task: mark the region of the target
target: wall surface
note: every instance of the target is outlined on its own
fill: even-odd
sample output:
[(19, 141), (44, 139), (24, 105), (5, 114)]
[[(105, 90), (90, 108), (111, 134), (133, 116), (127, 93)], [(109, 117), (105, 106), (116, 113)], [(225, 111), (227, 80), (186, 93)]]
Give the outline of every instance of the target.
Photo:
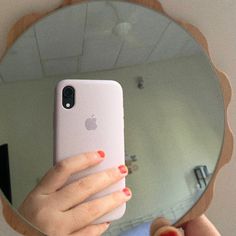
[[(235, 66), (236, 60), (236, 32), (235, 28), (236, 18), (236, 0), (214, 0), (161, 0), (166, 11), (171, 15), (179, 19), (181, 19), (193, 24), (201, 30), (208, 40), (211, 55), (214, 62), (218, 67), (226, 72), (229, 76), (233, 90), (236, 91), (236, 70)], [(235, 218), (236, 220), (236, 187), (235, 183), (236, 175), (236, 161), (235, 150), (231, 163), (222, 170), (217, 179), (215, 195), (214, 199), (207, 213), (208, 217), (217, 225), (223, 236), (231, 236), (235, 235), (236, 229)], [(44, 9), (49, 9), (61, 2), (61, 0), (23, 0), (19, 1), (9, 0), (0, 0), (0, 54), (3, 52), (6, 40), (6, 36), (8, 31), (17, 20), (24, 15), (36, 11), (41, 11)], [(235, 134), (236, 128), (236, 101), (234, 95), (229, 110), (230, 124)]]

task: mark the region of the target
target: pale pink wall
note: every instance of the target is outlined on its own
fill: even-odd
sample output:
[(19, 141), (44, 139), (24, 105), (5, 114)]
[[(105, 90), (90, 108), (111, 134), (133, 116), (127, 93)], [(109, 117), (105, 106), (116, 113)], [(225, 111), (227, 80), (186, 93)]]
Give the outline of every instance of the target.
[[(233, 89), (236, 90), (236, 32), (235, 28), (236, 20), (236, 0), (230, 0), (161, 0), (165, 9), (173, 16), (193, 24), (198, 27), (208, 39), (211, 55), (215, 64), (229, 75)], [(223, 236), (234, 236), (236, 232), (236, 183), (236, 157), (234, 151), (234, 157), (230, 164), (224, 168), (217, 179), (215, 195), (214, 199), (207, 213), (208, 217), (217, 225)], [(0, 56), (3, 51), (7, 33), (13, 23), (17, 21), (22, 16), (33, 11), (40, 11), (51, 8), (61, 2), (61, 0), (23, 0), (19, 1), (13, 0), (0, 0)], [(232, 128), (235, 134), (236, 128), (236, 102), (234, 95), (229, 111), (229, 115)]]

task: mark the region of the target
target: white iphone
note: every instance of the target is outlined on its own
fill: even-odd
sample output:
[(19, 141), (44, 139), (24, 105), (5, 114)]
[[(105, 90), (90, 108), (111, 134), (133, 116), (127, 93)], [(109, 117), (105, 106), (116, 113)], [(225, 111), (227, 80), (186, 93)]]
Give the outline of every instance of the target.
[[(54, 164), (66, 158), (74, 156), (84, 152), (100, 150), (104, 150), (106, 154), (105, 160), (97, 166), (90, 168), (72, 176), (68, 183), (103, 170), (125, 164), (124, 139), (124, 124), (123, 101), (123, 93), (121, 85), (118, 82), (109, 80), (61, 80), (56, 87), (54, 118)], [(109, 222), (121, 218), (125, 212), (126, 204), (123, 205), (97, 220), (95, 223)], [(117, 183), (94, 195), (89, 200), (95, 199), (125, 188), (125, 178)]]

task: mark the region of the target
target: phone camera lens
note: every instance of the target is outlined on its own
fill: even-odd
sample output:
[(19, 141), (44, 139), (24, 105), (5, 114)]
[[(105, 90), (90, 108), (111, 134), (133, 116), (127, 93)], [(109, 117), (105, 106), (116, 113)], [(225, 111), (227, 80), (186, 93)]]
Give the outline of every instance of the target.
[(71, 86), (66, 86), (65, 88), (64, 86), (62, 93), (63, 93), (62, 97), (62, 101), (63, 107), (67, 109), (71, 109), (74, 106), (75, 102), (75, 89)]
[(74, 93), (74, 88), (70, 86), (68, 86), (64, 88), (63, 91), (63, 95), (66, 97), (71, 97)]

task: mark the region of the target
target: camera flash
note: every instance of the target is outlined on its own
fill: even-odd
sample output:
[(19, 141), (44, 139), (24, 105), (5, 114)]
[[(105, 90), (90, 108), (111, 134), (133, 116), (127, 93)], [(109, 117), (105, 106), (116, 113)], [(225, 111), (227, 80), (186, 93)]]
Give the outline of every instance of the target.
[(68, 109), (70, 107), (70, 103), (67, 103), (66, 106)]

